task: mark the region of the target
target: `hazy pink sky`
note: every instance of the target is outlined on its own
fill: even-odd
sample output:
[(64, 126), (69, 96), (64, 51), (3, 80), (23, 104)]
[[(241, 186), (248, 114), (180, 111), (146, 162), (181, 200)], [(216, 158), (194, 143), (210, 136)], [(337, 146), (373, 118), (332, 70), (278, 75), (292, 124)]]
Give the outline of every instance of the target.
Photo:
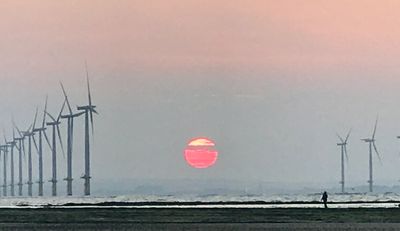
[(316, 72), (338, 70), (353, 71), (380, 68), (397, 70), (400, 63), (400, 18), (398, 14), (400, 7), (400, 1), (342, 0), (335, 1), (325, 0), (242, 1), (232, 0), (198, 0), (140, 1), (130, 0), (110, 1), (106, 0), (92, 1), (58, 1), (44, 0), (40, 1), (3, 1), (0, 10), (0, 69), (20, 69), (21, 65), (41, 70), (69, 68), (70, 63), (80, 63), (84, 58), (99, 66), (108, 66), (129, 71), (136, 70), (152, 71), (175, 70), (189, 70), (198, 68), (263, 72), (273, 70), (292, 72)]
[[(335, 130), (342, 134), (350, 127), (354, 127), (355, 159), (366, 164), (366, 146), (358, 140), (369, 134), (377, 113), (383, 117), (379, 134), (386, 135), (386, 143), (379, 143), (390, 157), (384, 156), (389, 166), (376, 175), (393, 179), (398, 168), (398, 148), (395, 137), (400, 131), (398, 106), (400, 78), (400, 1), (395, 0), (139, 0), (35, 0), (28, 1), (2, 0), (0, 7), (0, 103), (2, 110), (0, 121), (9, 121), (12, 110), (18, 123), (28, 127), (36, 105), (42, 105), (46, 92), (50, 95), (49, 110), (54, 113), (59, 108), (62, 97), (58, 82), (62, 80), (71, 96), (72, 105), (86, 103), (84, 80), (84, 59), (88, 61), (95, 101), (102, 116), (96, 117), (96, 142), (94, 146), (93, 170), (96, 177), (107, 176), (104, 166), (109, 163), (111, 153), (115, 162), (108, 171), (119, 176), (183, 177), (200, 175), (187, 167), (181, 155), (188, 139), (201, 135), (215, 139), (221, 156), (217, 165), (201, 176), (256, 178), (271, 180), (316, 180), (315, 171), (321, 172), (319, 179), (337, 181), (338, 165), (332, 165), (333, 157), (338, 161)], [(364, 183), (367, 166), (354, 164), (353, 175)], [(82, 139), (77, 138), (76, 149), (82, 148)], [(162, 163), (154, 168), (148, 168), (156, 163)], [(76, 172), (78, 179), (81, 172), (79, 168)]]

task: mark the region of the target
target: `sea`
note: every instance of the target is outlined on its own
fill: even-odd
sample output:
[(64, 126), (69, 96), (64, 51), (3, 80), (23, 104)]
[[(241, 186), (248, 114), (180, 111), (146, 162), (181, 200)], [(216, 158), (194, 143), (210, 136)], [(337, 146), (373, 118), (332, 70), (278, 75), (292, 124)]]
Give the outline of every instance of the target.
[[(87, 197), (0, 197), (0, 208), (47, 208), (51, 207), (64, 208), (164, 208), (318, 208), (322, 207), (320, 193), (313, 193), (311, 194), (288, 194), (266, 195), (252, 195), (248, 194), (238, 195), (138, 195), (127, 195), (100, 197), (93, 196)], [(329, 208), (392, 208), (399, 207), (400, 203), (400, 194), (388, 192), (389, 193), (354, 193), (340, 194), (338, 193), (329, 195)]]

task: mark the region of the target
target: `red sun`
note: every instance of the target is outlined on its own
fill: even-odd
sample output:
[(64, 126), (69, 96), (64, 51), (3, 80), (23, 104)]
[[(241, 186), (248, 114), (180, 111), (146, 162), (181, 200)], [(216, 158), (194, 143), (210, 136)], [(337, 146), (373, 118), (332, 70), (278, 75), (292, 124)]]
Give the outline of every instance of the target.
[(187, 163), (191, 166), (195, 168), (207, 168), (215, 164), (217, 160), (218, 155), (218, 151), (215, 148), (215, 143), (210, 139), (201, 137), (199, 138), (192, 139), (188, 144), (184, 152), (185, 159)]

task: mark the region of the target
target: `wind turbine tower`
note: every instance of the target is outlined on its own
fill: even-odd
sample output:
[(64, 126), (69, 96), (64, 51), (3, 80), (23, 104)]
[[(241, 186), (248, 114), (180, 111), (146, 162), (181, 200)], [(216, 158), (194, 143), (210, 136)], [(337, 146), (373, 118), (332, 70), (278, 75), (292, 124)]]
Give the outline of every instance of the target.
[(59, 125), (62, 123), (60, 122), (61, 116), (61, 112), (63, 111), (65, 104), (65, 100), (62, 107), (62, 108), (57, 119), (56, 119), (50, 114), (46, 111), (45, 113), (54, 121), (50, 122), (47, 122), (46, 125), (52, 127), (52, 146), (51, 144), (52, 152), (52, 178), (50, 181), (52, 184), (52, 196), (57, 196), (57, 148), (56, 144), (57, 139), (56, 138), (58, 133), (58, 136), (63, 154), (64, 152)]
[(67, 182), (67, 194), (68, 196), (72, 196), (72, 180), (73, 182), (72, 173), (72, 162), (73, 142), (73, 134), (74, 122), (74, 118), (78, 117), (84, 114), (86, 112), (73, 113), (72, 108), (69, 102), (66, 92), (62, 83), (60, 83), (65, 99), (66, 103), (68, 107), (69, 113), (68, 115), (62, 115), (61, 118), (63, 119), (67, 119), (67, 176), (64, 180), (68, 181)]
[[(98, 114), (96, 110), (95, 111), (96, 106), (92, 104), (92, 100), (91, 96), (87, 66), (86, 67), (87, 86), (88, 92), (88, 98), (89, 104), (85, 106), (78, 106), (77, 109), (84, 112), (85, 116), (85, 172), (83, 178), (85, 182), (84, 185), (84, 195), (86, 196), (90, 195), (90, 181), (91, 177), (90, 172), (90, 136), (89, 127), (93, 128), (92, 129), (92, 135), (94, 130), (93, 123), (93, 113), (94, 113)], [(89, 122), (89, 117), (90, 119), (90, 125)]]
[(48, 138), (46, 133), (46, 129), (45, 124), (46, 126), (46, 122), (47, 100), (47, 96), (46, 98), (44, 113), (42, 122), (42, 126), (38, 128), (33, 127), (33, 132), (38, 133), (39, 138), (38, 143), (39, 141), (38, 148), (38, 161), (39, 167), (38, 171), (39, 175), (38, 184), (38, 196), (43, 196), (43, 186), (44, 182), (43, 177), (43, 135), (51, 149), (51, 146)]
[(7, 140), (5, 140), (7, 145), (8, 144), (10, 148), (10, 176), (11, 174), (10, 193), (13, 198), (15, 195), (15, 182), (14, 159), (14, 148), (15, 148), (17, 143), (16, 140), (15, 134), (15, 130), (13, 128), (13, 140), (9, 142), (7, 142)]
[(372, 136), (371, 138), (362, 139), (362, 141), (363, 141), (369, 144), (369, 181), (368, 179), (369, 187), (369, 191), (372, 192), (373, 192), (373, 151), (376, 154), (381, 164), (382, 162), (380, 155), (376, 146), (376, 141), (375, 137), (377, 128), (378, 120), (378, 118), (375, 123), (375, 124)]
[(34, 119), (34, 122), (29, 129), (25, 132), (23, 132), (23, 135), (28, 138), (28, 183), (27, 181), (28, 189), (28, 196), (32, 197), (33, 195), (32, 190), (33, 182), (32, 177), (33, 179), (32, 172), (32, 140), (35, 134), (33, 131), (33, 129), (35, 126), (36, 121), (38, 112), (37, 108)]
[(33, 182), (32, 179), (32, 138), (34, 134), (34, 133), (28, 130), (29, 131), (23, 132), (23, 135), (28, 138), (28, 179), (27, 183), (28, 187), (28, 196), (32, 197), (33, 196), (32, 189)]
[(341, 180), (340, 182), (341, 186), (341, 192), (344, 193), (345, 193), (345, 156), (347, 161), (348, 161), (347, 143), (351, 133), (351, 131), (350, 130), (345, 139), (338, 135), (340, 142), (336, 144), (341, 147)]
[(21, 132), (15, 124), (14, 125), (14, 126), (17, 130), (20, 137), (15, 138), (14, 140), (19, 143), (17, 148), (19, 152), (18, 157), (19, 155), (18, 172), (18, 179), (19, 177), (18, 186), (18, 196), (22, 196), (23, 194), (23, 178), (22, 157), (23, 152), (25, 157), (24, 140), (25, 138)]
[(1, 145), (0, 148), (3, 152), (3, 196), (7, 196), (7, 162), (8, 146), (6, 143), (5, 145)]

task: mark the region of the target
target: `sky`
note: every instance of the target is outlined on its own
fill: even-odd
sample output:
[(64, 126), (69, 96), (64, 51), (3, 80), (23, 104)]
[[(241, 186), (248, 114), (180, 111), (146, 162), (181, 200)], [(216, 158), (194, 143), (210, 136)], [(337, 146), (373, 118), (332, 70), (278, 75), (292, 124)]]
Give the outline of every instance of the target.
[[(318, 182), (322, 185), (339, 183), (340, 171), (340, 149), (336, 146), (338, 133), (344, 136), (349, 129), (353, 129), (348, 148), (350, 158), (346, 172), (349, 184), (366, 184), (368, 177), (368, 146), (360, 140), (371, 135), (375, 119), (379, 115), (377, 143), (383, 159), (382, 166), (375, 160), (374, 170), (377, 184), (399, 184), (400, 144), (399, 104), (400, 94), (400, 34), (399, 1), (345, 0), (284, 0), (280, 1), (208, 0), (165, 1), (157, 0), (142, 1), (130, 0), (108, 1), (104, 0), (64, 1), (39, 0), (30, 2), (4, 0), (0, 9), (0, 106), (0, 124), (5, 128), (7, 137), (11, 135), (11, 116), (20, 127), (29, 127), (37, 106), (43, 108), (45, 96), (49, 95), (49, 111), (57, 115), (63, 100), (59, 82), (63, 81), (73, 105), (87, 104), (85, 81), (85, 60), (88, 64), (94, 102), (98, 107), (100, 115), (96, 116), (92, 160), (92, 179), (225, 179), (296, 183)], [(214, 141), (219, 152), (219, 158), (215, 166), (207, 169), (194, 169), (185, 163), (183, 151), (188, 141), (197, 136), (208, 137)], [(79, 178), (83, 172), (83, 119), (77, 122), (74, 152), (74, 178)], [(59, 156), (60, 178), (65, 176), (65, 161)], [(47, 166), (45, 175), (50, 177), (50, 170)]]

